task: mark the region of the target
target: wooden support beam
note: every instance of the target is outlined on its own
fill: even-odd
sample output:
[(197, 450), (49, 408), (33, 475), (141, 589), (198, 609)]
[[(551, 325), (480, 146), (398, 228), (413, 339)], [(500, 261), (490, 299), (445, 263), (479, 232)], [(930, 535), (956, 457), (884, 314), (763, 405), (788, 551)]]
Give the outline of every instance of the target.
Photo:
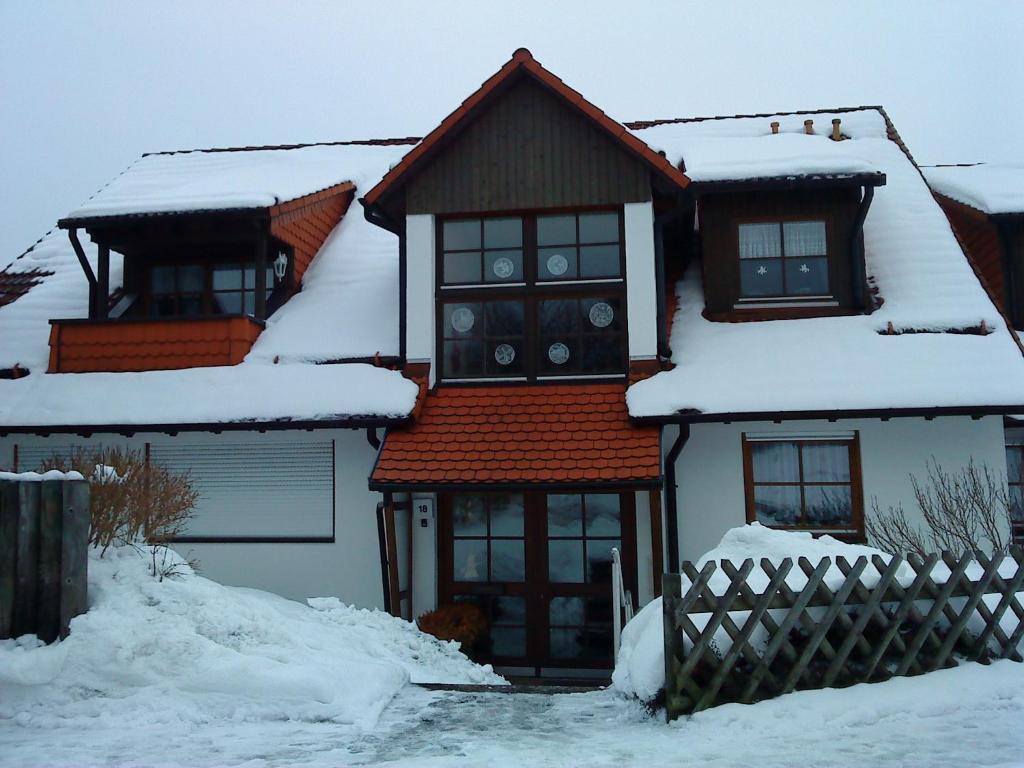
[(95, 294), (95, 305), (92, 316), (97, 319), (107, 319), (109, 312), (110, 276), (110, 249), (108, 245), (98, 244), (97, 251), (97, 273), (96, 278), (97, 282)]

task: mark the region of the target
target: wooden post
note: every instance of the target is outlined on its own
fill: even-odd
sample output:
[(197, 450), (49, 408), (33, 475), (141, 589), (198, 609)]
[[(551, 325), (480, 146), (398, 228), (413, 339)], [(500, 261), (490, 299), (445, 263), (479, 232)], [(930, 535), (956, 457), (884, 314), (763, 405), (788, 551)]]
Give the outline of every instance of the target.
[(35, 632), (37, 579), (40, 489), (41, 483), (37, 482), (17, 482), (18, 508), (17, 543), (15, 589), (12, 624), (12, 636), (16, 637)]
[(255, 317), (259, 320), (266, 320), (266, 268), (268, 263), (267, 252), (269, 245), (269, 240), (266, 232), (262, 230), (257, 237), (255, 249)]
[(61, 565), (60, 572), (60, 635), (62, 639), (67, 636), (71, 619), (87, 611), (87, 567), (90, 518), (89, 514), (90, 490), (88, 482), (83, 480), (65, 480), (63, 484)]
[(53, 480), (44, 480), (41, 484), (38, 540), (38, 571), (35, 632), (46, 644), (55, 641), (60, 636), (60, 592), (61, 544), (62, 534), (61, 530), (63, 499), (62, 501), (63, 479)]
[(109, 314), (110, 274), (110, 250), (108, 245), (99, 244), (97, 260), (97, 285), (95, 295), (95, 307), (93, 317), (100, 319), (106, 319)]
[(13, 638), (12, 629), (16, 571), (16, 561), (18, 534), (18, 484), (9, 480), (0, 480), (0, 639)]
[(661, 489), (652, 489), (649, 493), (650, 521), (651, 535), (653, 582), (653, 593), (655, 597), (661, 596), (662, 576), (664, 571), (662, 518), (661, 509)]

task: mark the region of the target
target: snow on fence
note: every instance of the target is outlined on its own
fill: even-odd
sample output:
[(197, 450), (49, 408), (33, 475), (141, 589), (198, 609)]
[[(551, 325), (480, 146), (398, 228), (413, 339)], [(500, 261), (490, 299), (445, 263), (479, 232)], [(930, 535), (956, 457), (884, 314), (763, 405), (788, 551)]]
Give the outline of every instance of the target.
[(89, 518), (89, 486), (79, 473), (51, 471), (41, 475), (34, 473), (13, 474), (0, 472), (0, 640), (33, 633), (46, 643), (66, 636), (70, 620), (87, 609), (87, 561)]
[(1024, 610), (1019, 593), (1024, 585), (1024, 551), (1014, 547), (1008, 555), (998, 554), (990, 558), (981, 553), (896, 557), (859, 557), (852, 564), (842, 556), (822, 558), (816, 566), (805, 558), (783, 560), (777, 565), (763, 558), (758, 566), (749, 558), (738, 566), (728, 561), (709, 561), (699, 572), (691, 561), (682, 564), (682, 574), (665, 574), (663, 584), (667, 716), (669, 720), (727, 702), (751, 703), (797, 690), (844, 686), (921, 673), (957, 665), (960, 660), (988, 663), (995, 658), (1023, 659), (1017, 649), (1024, 636)]

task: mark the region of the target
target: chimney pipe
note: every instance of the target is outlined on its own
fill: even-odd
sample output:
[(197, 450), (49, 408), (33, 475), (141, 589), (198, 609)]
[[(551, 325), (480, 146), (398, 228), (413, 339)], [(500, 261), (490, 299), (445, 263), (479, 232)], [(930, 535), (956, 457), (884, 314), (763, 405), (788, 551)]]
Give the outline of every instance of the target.
[(772, 121), (770, 125), (772, 134), (774, 135), (779, 133), (780, 124), (779, 121)]
[(813, 124), (813, 120), (808, 119), (804, 121), (804, 130), (807, 135), (813, 135), (814, 133)]
[(840, 125), (842, 121), (838, 118), (833, 118), (831, 122), (832, 122), (832, 133), (831, 137), (833, 141), (840, 141), (842, 137), (841, 136)]

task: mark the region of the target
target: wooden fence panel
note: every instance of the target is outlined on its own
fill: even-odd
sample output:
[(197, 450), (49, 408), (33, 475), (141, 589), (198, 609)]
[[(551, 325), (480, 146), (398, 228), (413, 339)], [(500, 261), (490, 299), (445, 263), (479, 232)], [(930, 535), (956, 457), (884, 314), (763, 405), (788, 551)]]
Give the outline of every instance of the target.
[[(1024, 588), (1024, 552), (1017, 548), (990, 558), (980, 553), (898, 557), (859, 557), (853, 564), (842, 557), (824, 558), (815, 565), (804, 559), (785, 559), (777, 566), (764, 558), (757, 572), (751, 559), (740, 564), (709, 562), (698, 572), (693, 563), (682, 563), (682, 573), (663, 576), (663, 604), (666, 678), (665, 701), (669, 720), (727, 702), (750, 703), (796, 690), (850, 685), (922, 673), (968, 661), (987, 663), (999, 657), (1022, 661), (1018, 648), (1024, 637), (1024, 609), (1019, 592)], [(768, 583), (758, 590), (749, 583), (754, 573), (759, 584)]]

